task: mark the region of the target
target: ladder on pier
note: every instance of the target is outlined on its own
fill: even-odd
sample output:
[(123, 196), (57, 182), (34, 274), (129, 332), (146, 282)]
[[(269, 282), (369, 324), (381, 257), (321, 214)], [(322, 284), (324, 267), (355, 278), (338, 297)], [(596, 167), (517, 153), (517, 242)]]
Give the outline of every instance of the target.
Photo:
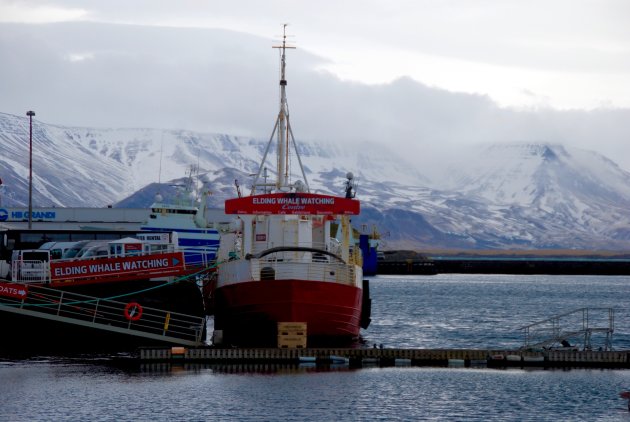
[(40, 286), (9, 283), (0, 283), (5, 293), (8, 291), (14, 294), (0, 294), (0, 318), (4, 312), (67, 324), (80, 326), (112, 333), (132, 336), (159, 343), (193, 347), (203, 345), (205, 329), (205, 318), (172, 312), (160, 309), (145, 307), (139, 307), (133, 304), (79, 294), (59, 289), (53, 289)]
[(607, 351), (612, 351), (612, 337), (614, 330), (614, 308), (581, 308), (565, 313), (556, 315), (544, 320), (519, 328), (524, 332), (525, 342), (521, 349), (546, 348), (578, 348), (578, 345), (571, 345), (570, 341), (581, 343), (581, 350), (593, 350), (593, 334), (601, 340), (600, 350)]

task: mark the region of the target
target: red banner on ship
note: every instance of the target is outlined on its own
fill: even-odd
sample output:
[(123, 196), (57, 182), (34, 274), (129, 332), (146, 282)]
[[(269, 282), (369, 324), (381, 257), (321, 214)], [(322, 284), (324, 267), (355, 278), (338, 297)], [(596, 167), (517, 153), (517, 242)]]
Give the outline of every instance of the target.
[(12, 283), (4, 282), (0, 282), (0, 296), (9, 297), (11, 298), (22, 299), (26, 298), (28, 291), (28, 286), (23, 284)]
[(232, 199), (225, 201), (225, 214), (287, 214), (310, 215), (358, 215), (360, 212), (360, 201), (347, 198), (326, 195), (305, 193), (275, 193), (273, 194), (264, 194)]
[(62, 261), (52, 261), (50, 265), (51, 269), (51, 281), (110, 276), (123, 276), (129, 274), (142, 274), (154, 277), (168, 275), (180, 272), (184, 269), (184, 257), (182, 252), (175, 252), (150, 255), (112, 258), (96, 258), (92, 260)]

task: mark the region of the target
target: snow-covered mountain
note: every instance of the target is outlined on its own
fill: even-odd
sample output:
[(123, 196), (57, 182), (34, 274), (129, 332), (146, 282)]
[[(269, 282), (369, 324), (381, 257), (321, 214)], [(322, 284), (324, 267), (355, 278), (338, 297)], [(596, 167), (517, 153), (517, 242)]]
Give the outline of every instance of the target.
[[(356, 228), (377, 226), (389, 248), (538, 248), (627, 249), (630, 245), (630, 175), (610, 160), (594, 152), (545, 143), (488, 145), (460, 154), (466, 158), (444, 163), (442, 174), (423, 174), (411, 153), (406, 156), (383, 146), (364, 144), (359, 148), (332, 142), (298, 142), (310, 190), (342, 194), (345, 173), (352, 170), (358, 182), (358, 196), (362, 201), (362, 215), (354, 220)], [(99, 129), (56, 126), (35, 121), (33, 136), (34, 206), (149, 206), (155, 194), (174, 195), (177, 190), (174, 185), (182, 184), (191, 166), (198, 167), (197, 189), (208, 189), (213, 193), (210, 206), (221, 207), (224, 200), (236, 194), (235, 179), (246, 192), (264, 152), (269, 138), (259, 139), (227, 135), (150, 129)], [(27, 204), (28, 178), (28, 118), (0, 113), (0, 177), (4, 183), (0, 196), (1, 206), (23, 206)], [(272, 158), (267, 164), (272, 177), (275, 163)], [(299, 168), (296, 159), (292, 170)]]

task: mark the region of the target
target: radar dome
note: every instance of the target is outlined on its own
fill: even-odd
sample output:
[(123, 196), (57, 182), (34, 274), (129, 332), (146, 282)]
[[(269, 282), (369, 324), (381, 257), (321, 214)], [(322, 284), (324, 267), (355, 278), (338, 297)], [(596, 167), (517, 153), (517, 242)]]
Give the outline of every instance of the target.
[(303, 192), (305, 191), (305, 187), (304, 183), (300, 180), (297, 180), (294, 185), (296, 192)]

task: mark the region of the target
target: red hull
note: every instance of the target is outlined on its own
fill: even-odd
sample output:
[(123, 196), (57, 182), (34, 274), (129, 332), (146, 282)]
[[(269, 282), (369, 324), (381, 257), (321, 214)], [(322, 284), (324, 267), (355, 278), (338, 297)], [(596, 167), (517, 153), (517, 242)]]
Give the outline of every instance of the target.
[(331, 342), (346, 342), (359, 336), (361, 316), (362, 296), (362, 289), (337, 283), (299, 280), (266, 280), (240, 283), (220, 287), (216, 290), (215, 301), (215, 330), (223, 330), (223, 342), (238, 345), (274, 345), (277, 341), (277, 322), (306, 322), (309, 345), (322, 341)]

